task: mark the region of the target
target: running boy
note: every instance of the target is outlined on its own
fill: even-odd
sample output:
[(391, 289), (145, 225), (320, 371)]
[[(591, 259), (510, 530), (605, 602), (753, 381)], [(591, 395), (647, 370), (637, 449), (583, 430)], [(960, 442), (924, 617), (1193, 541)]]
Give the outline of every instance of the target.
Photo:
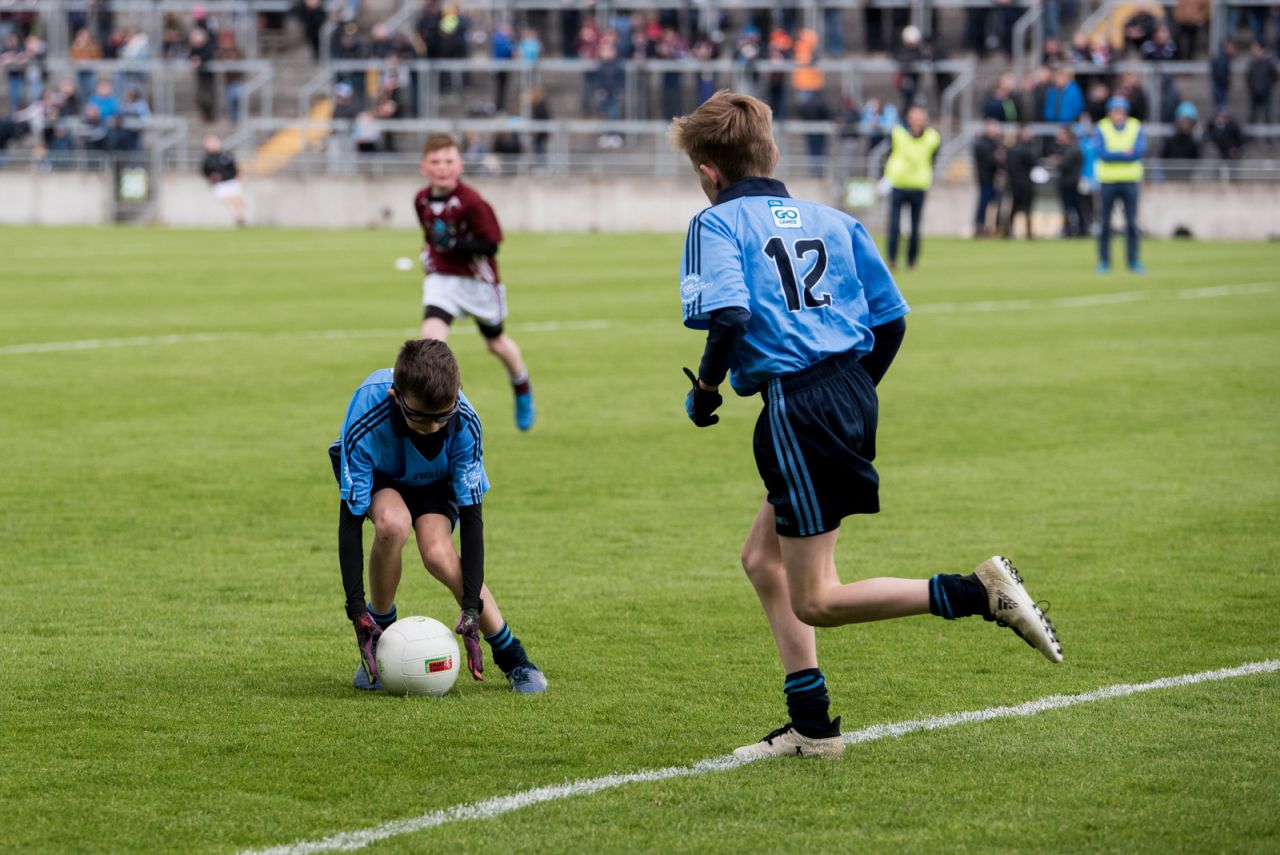
[[(354, 680), (356, 689), (379, 689), (375, 652), (377, 639), (397, 618), (395, 595), (402, 574), (402, 549), (412, 530), (427, 571), (449, 589), (462, 608), (455, 630), (463, 637), (472, 678), (482, 681), (483, 659), (478, 637), (482, 631), (495, 660), (517, 693), (545, 693), (547, 682), (507, 625), (484, 581), (484, 549), (481, 501), (490, 484), (483, 466), (481, 422), (462, 391), (457, 362), (445, 341), (422, 339), (405, 342), (393, 368), (377, 370), (366, 379), (351, 398), (340, 438), (329, 451), (340, 494), (339, 555), (348, 618), (353, 622), (361, 658)], [(362, 532), (365, 517), (373, 521), (375, 534), (369, 561), (370, 602), (365, 601)], [(460, 522), (461, 556), (453, 547), (452, 530)]]
[(429, 184), (414, 197), (415, 211), (423, 229), (425, 241), (422, 257), (426, 276), (424, 281), (422, 337), (446, 341), (454, 318), (473, 315), (488, 348), (505, 366), (515, 397), (515, 420), (518, 428), (525, 432), (534, 425), (535, 411), (527, 370), (519, 346), (503, 331), (507, 310), (505, 288), (499, 277), (496, 256), (503, 234), (491, 206), (475, 190), (460, 180), (463, 164), (457, 142), (448, 134), (434, 134), (426, 142), (419, 170)]
[(758, 99), (721, 90), (690, 115), (675, 119), (670, 133), (675, 147), (689, 156), (711, 206), (693, 218), (686, 236), (680, 285), (686, 327), (709, 330), (700, 369), (686, 398), (687, 414), (699, 428), (714, 424), (726, 373), (739, 396), (762, 394), (765, 405), (754, 430), (755, 459), (767, 492), (742, 550), (742, 564), (761, 602), (782, 660), (789, 723), (735, 752), (744, 756), (839, 756), (844, 752), (838, 718), (830, 720), (826, 682), (818, 666), (814, 628), (929, 613), (948, 619), (977, 614), (1006, 625), (1053, 662), (1063, 658), (1052, 625), (1028, 595), (1010, 561), (999, 556), (983, 561), (971, 575), (939, 574), (930, 579), (874, 578), (841, 585), (833, 560), (838, 528), (845, 515), (878, 512), (878, 477), (873, 465), (877, 416), (876, 386), (902, 343), (908, 308), (864, 227), (849, 216), (820, 204), (790, 198), (784, 185), (771, 177), (779, 156), (772, 134), (770, 109)]

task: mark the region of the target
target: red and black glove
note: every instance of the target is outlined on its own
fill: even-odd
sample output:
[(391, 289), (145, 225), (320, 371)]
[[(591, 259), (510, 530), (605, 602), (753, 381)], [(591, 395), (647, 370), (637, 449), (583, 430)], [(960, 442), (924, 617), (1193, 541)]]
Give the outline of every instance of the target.
[(466, 652), (468, 668), (473, 678), (478, 681), (483, 681), (483, 656), (480, 644), (480, 633), (477, 609), (463, 609), (454, 631), (462, 636)]
[(371, 682), (378, 679), (376, 656), (376, 645), (383, 631), (368, 612), (364, 611), (352, 620), (360, 653)]

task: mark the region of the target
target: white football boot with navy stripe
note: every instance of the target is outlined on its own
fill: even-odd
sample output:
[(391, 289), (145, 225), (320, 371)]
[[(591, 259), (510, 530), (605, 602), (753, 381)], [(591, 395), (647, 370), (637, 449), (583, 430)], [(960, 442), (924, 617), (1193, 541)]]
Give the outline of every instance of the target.
[(999, 625), (1010, 628), (1029, 645), (1039, 651), (1052, 662), (1062, 662), (1063, 654), (1053, 624), (1033, 600), (1025, 588), (1017, 570), (1008, 559), (1002, 556), (992, 556), (973, 571), (987, 592), (989, 617)]
[(833, 759), (840, 758), (844, 752), (844, 742), (840, 732), (840, 718), (838, 717), (832, 722), (831, 735), (817, 738), (804, 736), (790, 723), (766, 735), (761, 741), (735, 749), (733, 753), (736, 757), (753, 759), (784, 756), (801, 757), (817, 757)]

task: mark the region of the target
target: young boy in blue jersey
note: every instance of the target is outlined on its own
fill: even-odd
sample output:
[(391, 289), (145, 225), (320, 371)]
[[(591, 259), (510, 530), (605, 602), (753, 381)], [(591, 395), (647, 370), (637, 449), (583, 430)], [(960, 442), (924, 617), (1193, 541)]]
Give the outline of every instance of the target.
[(887, 370), (903, 338), (908, 307), (863, 225), (830, 207), (791, 198), (783, 183), (770, 177), (780, 156), (773, 140), (770, 109), (757, 98), (720, 91), (690, 115), (675, 119), (670, 133), (675, 147), (689, 156), (711, 206), (693, 218), (687, 232), (680, 282), (685, 326), (708, 331), (702, 362), (686, 398), (686, 413), (699, 428), (715, 424), (722, 399), (717, 387), (728, 377), (739, 396), (763, 395), (764, 407), (754, 430), (754, 455), (767, 492), (743, 547), (741, 561), (764, 609), (782, 661), (789, 721), (759, 742), (736, 749), (741, 756), (841, 756), (844, 746), (838, 719), (830, 719), (827, 685), (818, 665), (814, 628), (925, 614), (951, 619), (976, 614), (1010, 628), (1054, 663), (1063, 658), (1053, 627), (1025, 590), (1013, 564), (998, 555), (981, 563), (972, 574), (938, 574), (929, 579), (873, 578), (842, 585), (834, 564), (834, 549), (842, 517), (878, 511), (878, 476), (874, 467), (878, 383)]
[[(329, 450), (340, 493), (339, 556), (348, 617), (353, 623), (361, 658), (353, 683), (358, 690), (379, 689), (375, 648), (382, 631), (397, 620), (395, 597), (402, 571), (402, 549), (412, 531), (427, 571), (450, 590), (462, 609), (455, 629), (462, 637), (472, 678), (482, 681), (483, 659), (479, 634), (490, 644), (492, 656), (517, 693), (545, 693), (548, 684), (542, 672), (529, 660), (519, 639), (511, 632), (484, 580), (484, 547), (481, 503), (490, 484), (483, 466), (482, 430), (479, 418), (462, 391), (457, 361), (445, 341), (425, 339), (404, 342), (393, 369), (380, 369), (366, 378), (351, 399), (339, 440)], [(374, 523), (374, 538), (369, 561), (370, 600), (365, 600), (362, 531), (366, 517)], [(453, 548), (452, 531), (458, 525), (461, 553)]]

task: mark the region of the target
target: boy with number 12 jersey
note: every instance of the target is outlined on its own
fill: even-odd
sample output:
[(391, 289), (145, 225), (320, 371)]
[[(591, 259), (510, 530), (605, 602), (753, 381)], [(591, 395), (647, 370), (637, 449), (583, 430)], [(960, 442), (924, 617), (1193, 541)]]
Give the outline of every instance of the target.
[(831, 720), (826, 680), (818, 665), (814, 628), (930, 613), (948, 619), (977, 614), (1011, 628), (1053, 662), (1063, 658), (1052, 625), (1030, 598), (1012, 564), (998, 555), (981, 563), (971, 575), (938, 574), (929, 579), (873, 578), (842, 585), (837, 575), (833, 552), (843, 517), (879, 511), (878, 476), (873, 466), (878, 410), (877, 389), (903, 338), (908, 307), (865, 228), (853, 218), (823, 205), (791, 198), (782, 182), (771, 177), (779, 155), (773, 140), (770, 109), (758, 99), (724, 90), (671, 125), (674, 147), (687, 154), (712, 205), (691, 220), (679, 278), (685, 326), (708, 331), (703, 356), (686, 398), (686, 413), (699, 428), (715, 424), (722, 398), (717, 389), (728, 374), (739, 396), (762, 395), (765, 404), (755, 427), (753, 453), (767, 492), (742, 550), (742, 563), (763, 607), (781, 657), (789, 721), (757, 742), (737, 749), (739, 756), (841, 756), (844, 745), (837, 719)]

